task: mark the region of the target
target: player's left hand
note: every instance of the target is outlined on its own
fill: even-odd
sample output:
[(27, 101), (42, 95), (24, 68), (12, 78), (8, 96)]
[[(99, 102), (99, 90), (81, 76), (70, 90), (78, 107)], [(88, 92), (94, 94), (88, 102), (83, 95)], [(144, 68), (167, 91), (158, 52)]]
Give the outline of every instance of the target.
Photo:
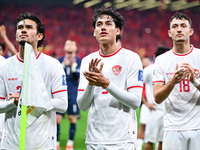
[(20, 93), (9, 93), (10, 97), (9, 95), (8, 100), (12, 100), (10, 99), (14, 98), (14, 102), (16, 106), (18, 105), (19, 97)]
[(179, 67), (181, 67), (185, 68), (186, 76), (190, 81), (191, 82), (193, 83), (195, 81), (194, 74), (194, 69), (187, 63), (181, 63), (183, 64)]

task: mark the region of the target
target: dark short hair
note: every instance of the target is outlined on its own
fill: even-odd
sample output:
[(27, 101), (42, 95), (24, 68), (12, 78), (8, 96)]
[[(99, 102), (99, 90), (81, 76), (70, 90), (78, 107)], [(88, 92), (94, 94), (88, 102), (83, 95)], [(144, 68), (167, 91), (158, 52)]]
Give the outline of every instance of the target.
[(116, 42), (118, 42), (118, 40), (121, 40), (121, 34), (120, 34), (116, 36)]
[(155, 57), (156, 57), (170, 50), (170, 48), (166, 47), (158, 47), (155, 53)]
[(0, 42), (0, 46), (2, 47), (4, 53), (5, 49), (5, 44), (4, 44)]
[(36, 22), (37, 26), (37, 33), (42, 33), (43, 34), (43, 38), (39, 41), (38, 42), (37, 48), (38, 47), (40, 47), (41, 46), (43, 42), (45, 37), (44, 30), (44, 26), (42, 22), (39, 18), (40, 17), (35, 16), (37, 15), (31, 14), (28, 12), (23, 12), (25, 13), (21, 13), (17, 19), (17, 24), (21, 21), (25, 19), (29, 19)]
[(172, 16), (169, 21), (169, 26), (170, 28), (170, 24), (174, 18), (182, 20), (181, 19), (189, 20), (188, 21), (190, 25), (190, 28), (192, 26), (192, 22), (190, 17), (183, 13), (178, 12)]
[(125, 19), (124, 21), (123, 16), (114, 9), (113, 9), (110, 7), (104, 8), (106, 7), (102, 7), (98, 9), (95, 9), (94, 15), (92, 21), (92, 25), (95, 29), (96, 23), (96, 22), (98, 19), (99, 18), (103, 15), (107, 15), (112, 17), (115, 24), (117, 28), (119, 28), (121, 30), (125, 24)]

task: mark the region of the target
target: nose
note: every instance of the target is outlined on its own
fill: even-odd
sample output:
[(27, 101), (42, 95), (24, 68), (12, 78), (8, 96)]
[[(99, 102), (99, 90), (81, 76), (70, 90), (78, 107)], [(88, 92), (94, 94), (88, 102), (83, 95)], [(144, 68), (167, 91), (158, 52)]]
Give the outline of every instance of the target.
[(181, 32), (182, 30), (181, 26), (178, 26), (178, 30), (176, 31)]
[(23, 29), (21, 32), (22, 33), (26, 33), (26, 30)]
[(104, 23), (101, 27), (102, 32), (103, 31), (106, 30), (105, 25)]

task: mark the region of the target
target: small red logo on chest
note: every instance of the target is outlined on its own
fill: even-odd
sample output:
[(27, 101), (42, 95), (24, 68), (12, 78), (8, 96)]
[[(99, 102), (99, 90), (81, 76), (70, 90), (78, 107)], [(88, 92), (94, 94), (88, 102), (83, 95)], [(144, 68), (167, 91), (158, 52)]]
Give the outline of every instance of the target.
[(199, 70), (195, 69), (194, 70), (194, 77), (196, 78), (199, 74)]
[(116, 65), (112, 67), (112, 72), (113, 70), (114, 75), (117, 75), (115, 76), (119, 75), (122, 69), (123, 68), (119, 65)]
[(13, 81), (18, 80), (18, 78), (8, 78), (8, 81)]

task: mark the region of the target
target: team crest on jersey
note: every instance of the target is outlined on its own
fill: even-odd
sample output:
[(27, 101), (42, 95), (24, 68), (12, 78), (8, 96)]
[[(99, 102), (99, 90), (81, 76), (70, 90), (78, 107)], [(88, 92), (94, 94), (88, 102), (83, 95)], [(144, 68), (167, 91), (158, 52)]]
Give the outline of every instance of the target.
[(194, 70), (194, 76), (196, 79), (199, 74), (199, 70), (195, 69)]
[(62, 86), (66, 86), (67, 84), (66, 79), (66, 75), (62, 75)]
[(138, 73), (138, 81), (143, 81), (143, 70), (139, 70)]
[(116, 65), (112, 67), (112, 72), (113, 70), (114, 75), (117, 75), (115, 76), (119, 75), (122, 69), (123, 68), (119, 65)]

